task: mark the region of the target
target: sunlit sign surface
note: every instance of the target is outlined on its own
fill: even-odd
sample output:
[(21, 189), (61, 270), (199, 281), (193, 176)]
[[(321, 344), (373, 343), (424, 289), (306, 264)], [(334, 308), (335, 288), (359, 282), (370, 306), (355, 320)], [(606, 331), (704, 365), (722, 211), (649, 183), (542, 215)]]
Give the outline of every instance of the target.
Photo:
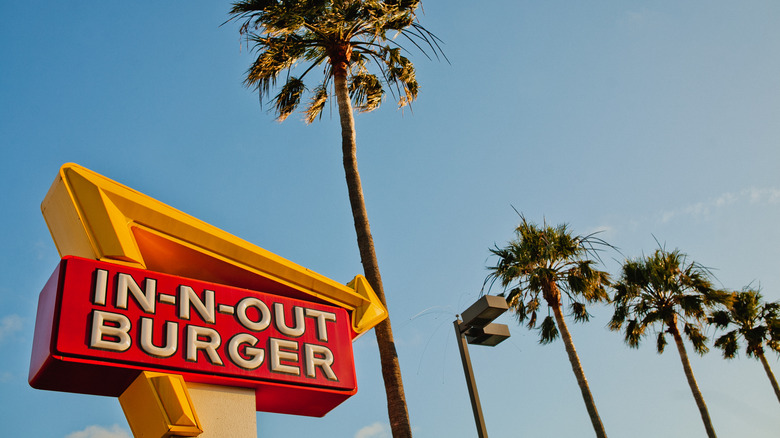
[(256, 388), (257, 409), (263, 411), (321, 416), (356, 392), (356, 386), (349, 313), (340, 308), (108, 263), (73, 257), (65, 257), (41, 293), (39, 304), (29, 382), (35, 388), (113, 396), (119, 396), (141, 369), (183, 374), (186, 380), (213, 384)]
[(315, 301), (346, 309), (351, 314), (354, 336), (365, 333), (387, 317), (387, 310), (363, 276), (357, 276), (346, 285), (323, 276), (173, 208), (159, 201), (80, 166), (71, 163), (63, 165), (41, 206), (42, 212), (61, 257), (74, 256), (110, 262), (158, 272), (311, 301)]

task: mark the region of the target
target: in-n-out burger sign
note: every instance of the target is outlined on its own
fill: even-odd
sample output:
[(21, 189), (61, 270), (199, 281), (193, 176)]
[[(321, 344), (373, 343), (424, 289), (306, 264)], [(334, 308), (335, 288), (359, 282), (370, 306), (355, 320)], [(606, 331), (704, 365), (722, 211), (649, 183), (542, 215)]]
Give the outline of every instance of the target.
[[(29, 380), (34, 388), (121, 397), (132, 406), (128, 419), (149, 416), (145, 409), (176, 393), (175, 409), (195, 410), (181, 386), (199, 383), (255, 389), (256, 410), (321, 417), (357, 391), (351, 341), (387, 318), (387, 309), (364, 277), (358, 275), (346, 285), (323, 276), (81, 166), (64, 163), (40, 207), (62, 260), (40, 294)], [(251, 404), (251, 392), (215, 388), (208, 397), (224, 401), (237, 391)], [(155, 372), (165, 388), (157, 402), (146, 398)], [(204, 404), (213, 421), (223, 415)]]
[(65, 256), (40, 295), (30, 376), (30, 384), (35, 388), (115, 396), (120, 395), (141, 369), (182, 374), (187, 381), (256, 388), (257, 410), (264, 411), (321, 416), (356, 392), (356, 386), (349, 315), (343, 308), (278, 296), (108, 263)]

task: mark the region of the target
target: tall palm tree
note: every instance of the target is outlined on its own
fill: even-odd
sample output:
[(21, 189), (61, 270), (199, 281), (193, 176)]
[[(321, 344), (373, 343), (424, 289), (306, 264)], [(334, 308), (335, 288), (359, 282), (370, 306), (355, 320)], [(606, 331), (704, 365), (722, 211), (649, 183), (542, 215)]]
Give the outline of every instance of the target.
[(675, 342), (687, 380), (696, 402), (709, 437), (716, 437), (706, 405), (692, 371), (681, 333), (680, 326), (698, 354), (707, 353), (706, 337), (702, 332), (702, 323), (707, 322), (706, 310), (725, 302), (727, 294), (714, 289), (707, 269), (694, 262), (689, 262), (686, 256), (677, 250), (669, 251), (658, 249), (650, 256), (634, 260), (628, 260), (623, 264), (621, 279), (614, 285), (615, 293), (613, 299), (615, 311), (609, 325), (610, 329), (616, 331), (624, 330), (626, 344), (636, 349), (648, 328), (653, 328), (657, 334), (656, 347), (659, 354), (663, 353), (666, 342), (665, 333), (671, 334)]
[[(597, 437), (607, 437), (563, 314), (562, 299), (566, 298), (569, 303), (569, 309), (576, 322), (587, 321), (590, 317), (585, 304), (609, 300), (605, 287), (609, 284), (608, 274), (594, 268), (595, 262), (588, 257), (595, 255), (596, 245), (605, 243), (593, 235), (583, 236), (573, 236), (565, 224), (554, 227), (544, 224), (540, 226), (528, 222), (521, 214), (521, 223), (515, 230), (516, 238), (503, 248), (497, 247), (489, 251), (498, 258), (496, 265), (488, 269), (492, 270), (485, 283), (498, 281), (508, 292), (505, 296), (510, 308), (517, 316), (520, 322), (527, 321), (526, 325), (530, 329), (536, 328), (538, 313), (543, 298), (549, 312), (540, 324), (540, 343), (547, 344), (555, 340), (560, 333), (573, 371)], [(550, 309), (555, 317), (549, 315)]]
[[(362, 265), (368, 281), (382, 301), (386, 302), (368, 219), (357, 165), (355, 128), (353, 110), (370, 111), (382, 104), (386, 88), (397, 98), (399, 107), (407, 106), (417, 97), (418, 87), (414, 67), (397, 41), (403, 41), (425, 52), (424, 48), (437, 56), (441, 53), (436, 37), (419, 24), (416, 15), (420, 0), (245, 0), (234, 3), (230, 12), (231, 20), (241, 21), (240, 33), (252, 44), (257, 57), (247, 73), (245, 85), (256, 88), (261, 100), (270, 98), (279, 121), (283, 121), (297, 109), (307, 89), (304, 81), (313, 70), (322, 73), (321, 80), (311, 91), (311, 97), (304, 110), (306, 123), (311, 123), (321, 115), (332, 90), (335, 95), (341, 124), (343, 163)], [(379, 349), (391, 428), (394, 437), (410, 437), (411, 432), (398, 359), (389, 319), (385, 319), (375, 330)], [(271, 92), (280, 77), (284, 82), (277, 94), (271, 98)], [(371, 65), (379, 74), (370, 73)]]
[(747, 289), (740, 292), (734, 292), (726, 309), (713, 312), (709, 320), (719, 328), (725, 329), (731, 326), (735, 328), (721, 336), (714, 343), (715, 347), (722, 349), (724, 357), (730, 359), (736, 356), (738, 348), (738, 339), (743, 338), (746, 344), (746, 353), (748, 357), (755, 357), (761, 362), (773, 388), (776, 396), (780, 402), (780, 388), (765, 356), (764, 346), (780, 354), (780, 302), (764, 303), (759, 291)]

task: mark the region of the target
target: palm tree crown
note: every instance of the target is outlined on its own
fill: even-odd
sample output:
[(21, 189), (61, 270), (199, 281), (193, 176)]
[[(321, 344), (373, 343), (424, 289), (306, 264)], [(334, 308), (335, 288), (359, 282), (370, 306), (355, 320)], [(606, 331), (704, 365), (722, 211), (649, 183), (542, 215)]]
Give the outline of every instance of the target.
[(490, 251), (499, 258), (485, 282), (499, 281), (505, 290), (512, 287), (506, 297), (507, 303), (522, 323), (528, 317), (527, 328), (535, 328), (542, 296), (548, 308), (548, 315), (542, 322), (540, 328), (540, 343), (546, 344), (561, 336), (572, 368), (597, 437), (607, 437), (561, 308), (562, 296), (568, 297), (570, 309), (575, 321), (587, 321), (590, 317), (584, 305), (589, 303), (609, 300), (605, 287), (609, 284), (608, 274), (594, 268), (595, 262), (587, 257), (597, 254), (595, 245), (607, 244), (593, 236), (573, 236), (565, 224), (554, 227), (544, 224), (540, 226), (530, 223), (521, 214), (521, 223), (515, 230), (516, 238), (503, 248), (496, 247)]
[[(593, 268), (596, 261), (587, 258), (595, 254), (596, 246), (606, 243), (592, 235), (574, 237), (565, 224), (554, 227), (546, 224), (541, 227), (528, 221), (521, 215), (521, 224), (514, 230), (517, 238), (509, 242), (506, 247), (490, 249), (491, 253), (498, 257), (498, 263), (491, 270), (488, 280), (497, 281), (506, 289), (513, 285), (506, 297), (508, 304), (521, 322), (527, 321), (527, 328), (535, 328), (542, 297), (548, 306), (561, 306), (564, 295), (568, 300), (570, 313), (576, 321), (588, 321), (590, 316), (586, 309), (586, 303), (610, 300), (605, 288), (609, 283), (608, 273)], [(550, 343), (558, 337), (558, 331), (552, 316), (548, 315), (542, 322), (540, 329), (540, 343)]]
[(733, 292), (726, 310), (720, 310), (713, 312), (710, 321), (719, 328), (725, 329), (731, 326), (735, 328), (716, 339), (714, 346), (723, 350), (724, 358), (734, 358), (738, 349), (738, 339), (741, 338), (745, 340), (746, 353), (748, 357), (758, 357), (759, 354), (763, 354), (765, 345), (780, 354), (780, 302), (764, 303), (759, 291), (747, 289), (740, 292)]
[(699, 354), (707, 353), (706, 337), (702, 332), (702, 323), (706, 321), (706, 310), (722, 304), (726, 297), (723, 292), (714, 289), (707, 269), (694, 262), (688, 262), (686, 255), (677, 250), (669, 251), (658, 249), (653, 255), (643, 259), (626, 261), (623, 266), (621, 279), (614, 285), (615, 293), (614, 298), (615, 312), (609, 325), (610, 329), (617, 331), (621, 329), (626, 319), (630, 318), (624, 329), (626, 343), (631, 347), (636, 348), (648, 327), (658, 326), (656, 344), (657, 352), (662, 353), (666, 344), (665, 336), (666, 328), (676, 327), (679, 319), (683, 324), (683, 331)]
[[(419, 87), (412, 62), (402, 54), (402, 46), (394, 39), (399, 37), (420, 49), (426, 47), (436, 56), (441, 54), (437, 38), (416, 21), (416, 10), (420, 4), (419, 0), (246, 0), (232, 4), (230, 20), (243, 21), (239, 32), (246, 37), (257, 57), (247, 73), (245, 84), (256, 89), (261, 100), (268, 97), (280, 76), (284, 76), (284, 83), (272, 101), (279, 120), (284, 120), (298, 107), (306, 90), (303, 78), (318, 66), (322, 68), (324, 79), (310, 91), (312, 95), (305, 108), (305, 120), (310, 123), (320, 116), (329, 96), (328, 91), (331, 79), (338, 77), (348, 78), (348, 87), (353, 106), (360, 111), (371, 111), (381, 104), (385, 93), (383, 84), (390, 86), (389, 91), (398, 97), (399, 108), (408, 105), (417, 97)], [(379, 75), (370, 73), (368, 68), (371, 63), (378, 67)], [(297, 76), (291, 73), (303, 63)]]
[(627, 261), (623, 264), (621, 277), (614, 287), (613, 301), (615, 312), (609, 324), (610, 329), (616, 331), (624, 330), (624, 340), (631, 348), (637, 348), (648, 327), (656, 328), (656, 349), (661, 354), (666, 344), (665, 333), (670, 333), (674, 339), (688, 383), (698, 407), (709, 438), (716, 436), (705, 402), (696, 382), (678, 325), (682, 323), (684, 333), (699, 354), (707, 353), (706, 337), (702, 332), (702, 325), (706, 320), (706, 311), (727, 301), (727, 294), (713, 288), (708, 270), (695, 262), (689, 262), (684, 254), (677, 250), (669, 251), (658, 249), (650, 256)]
[(759, 291), (746, 289), (732, 294), (726, 310), (713, 311), (710, 321), (722, 330), (732, 326), (735, 328), (716, 339), (714, 345), (723, 350), (724, 358), (734, 358), (738, 349), (738, 339), (743, 338), (746, 345), (746, 352), (748, 357), (754, 357), (762, 363), (763, 367), (778, 400), (780, 402), (780, 385), (774, 375), (766, 358), (764, 348), (765, 346), (780, 354), (780, 302), (764, 303)]

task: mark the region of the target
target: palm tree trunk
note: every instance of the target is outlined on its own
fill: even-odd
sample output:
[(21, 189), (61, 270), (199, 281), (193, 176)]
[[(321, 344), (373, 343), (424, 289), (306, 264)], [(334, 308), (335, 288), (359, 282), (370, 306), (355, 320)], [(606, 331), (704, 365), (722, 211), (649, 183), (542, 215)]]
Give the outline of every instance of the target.
[(756, 353), (762, 364), (767, 375), (774, 390), (775, 394), (780, 402), (780, 387), (774, 375), (764, 354), (762, 350)]
[(682, 338), (676, 324), (676, 319), (671, 322), (667, 322), (668, 330), (673, 336), (677, 347), (687, 380), (697, 405), (707, 433), (709, 438), (717, 438), (708, 412), (707, 407), (694, 376), (692, 370), (687, 353), (684, 346)]
[[(334, 84), (342, 130), (342, 142), (343, 162), (351, 207), (361, 260), (366, 278), (382, 302), (386, 307), (386, 301), (365, 205), (360, 178), (357, 166), (355, 128), (352, 108), (346, 81), (346, 65), (337, 62), (334, 66)], [(394, 342), (390, 321), (388, 317), (374, 328), (379, 350), (387, 401), (388, 412), (393, 438), (408, 438), (412, 436), (399, 362)]]
[(570, 333), (564, 320), (560, 305), (553, 303), (552, 308), (571, 366), (580, 389), (597, 438), (605, 438), (607, 436), (600, 418), (583, 369), (577, 353)]

